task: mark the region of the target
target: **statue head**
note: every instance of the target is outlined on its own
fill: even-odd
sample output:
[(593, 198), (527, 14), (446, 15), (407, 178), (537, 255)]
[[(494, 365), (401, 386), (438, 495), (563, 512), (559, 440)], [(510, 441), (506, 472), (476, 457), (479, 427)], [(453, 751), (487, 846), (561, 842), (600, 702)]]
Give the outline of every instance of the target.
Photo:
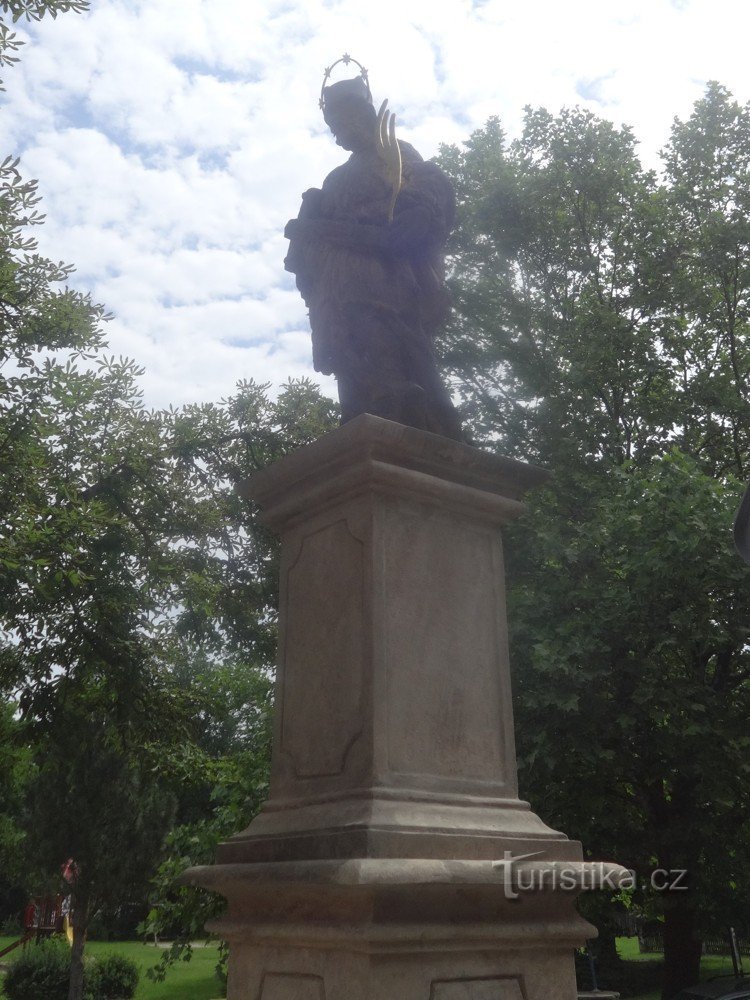
[(368, 85), (361, 75), (355, 78), (340, 81), (323, 88), (321, 102), (324, 118), (335, 137), (337, 144), (350, 151), (359, 151), (372, 146), (376, 139), (376, 124), (377, 118)]

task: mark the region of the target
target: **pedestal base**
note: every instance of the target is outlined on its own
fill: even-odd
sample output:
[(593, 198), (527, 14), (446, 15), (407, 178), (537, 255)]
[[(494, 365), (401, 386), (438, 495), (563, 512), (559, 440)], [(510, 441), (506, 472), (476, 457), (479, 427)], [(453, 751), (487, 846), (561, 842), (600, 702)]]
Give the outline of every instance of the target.
[(523, 492), (547, 477), (542, 471), (366, 414), (314, 444), (286, 457), (241, 488), (262, 506), (265, 522), (281, 533), (280, 640), (270, 798), (249, 828), (220, 846), (216, 865), (187, 872), (187, 878), (228, 898), (228, 914), (213, 928), (230, 943), (229, 1000), (576, 1000), (573, 949), (596, 933), (575, 911), (574, 897), (612, 868), (584, 864), (580, 844), (549, 828), (518, 796), (507, 646), (501, 525), (521, 513)]
[[(261, 1000), (530, 1000), (575, 1000), (575, 980), (568, 953), (546, 947), (535, 951), (503, 951), (501, 956), (493, 949), (454, 954), (451, 950), (430, 951), (428, 947), (417, 944), (400, 952), (369, 954), (301, 948), (295, 951), (244, 947), (233, 971), (232, 995)], [(233, 986), (238, 977), (242, 980), (244, 993), (237, 993)], [(274, 968), (259, 975), (258, 968)]]
[(191, 872), (192, 880), (222, 893), (229, 899), (229, 914), (212, 928), (230, 943), (230, 975), (228, 996), (234, 1000), (575, 1000), (576, 990), (572, 950), (596, 933), (573, 908), (577, 892), (621, 871), (615, 866), (563, 863), (521, 863), (511, 868), (489, 862), (443, 862), (428, 860), (376, 859), (341, 862), (299, 862), (205, 867)]

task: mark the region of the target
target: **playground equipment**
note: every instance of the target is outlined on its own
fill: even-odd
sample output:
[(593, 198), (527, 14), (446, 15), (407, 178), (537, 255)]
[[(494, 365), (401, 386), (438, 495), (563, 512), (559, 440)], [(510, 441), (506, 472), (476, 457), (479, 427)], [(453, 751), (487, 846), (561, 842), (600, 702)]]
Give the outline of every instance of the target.
[(55, 934), (64, 934), (72, 946), (73, 931), (70, 919), (70, 897), (58, 894), (54, 896), (34, 897), (27, 905), (23, 913), (23, 935), (0, 952), (0, 959), (19, 946), (24, 946), (33, 939), (38, 942)]

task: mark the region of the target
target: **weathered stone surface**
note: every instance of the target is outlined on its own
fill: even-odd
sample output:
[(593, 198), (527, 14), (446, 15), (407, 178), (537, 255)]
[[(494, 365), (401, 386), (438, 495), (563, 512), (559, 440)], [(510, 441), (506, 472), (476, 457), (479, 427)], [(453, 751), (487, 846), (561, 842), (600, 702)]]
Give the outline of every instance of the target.
[[(573, 908), (577, 891), (593, 885), (579, 845), (549, 827), (518, 797), (507, 646), (501, 525), (520, 512), (522, 492), (545, 477), (539, 470), (373, 416), (363, 415), (313, 445), (287, 457), (242, 487), (282, 536), (280, 641), (274, 750), (269, 801), (248, 828), (220, 847), (216, 865), (192, 871), (192, 880), (224, 894), (230, 906), (216, 930), (230, 941), (230, 1000), (487, 1000), (575, 1000), (572, 949), (594, 933)], [(509, 853), (529, 856), (516, 871), (492, 864)], [(534, 891), (518, 891), (520, 874), (536, 876)], [(558, 885), (561, 865), (573, 876), (565, 892)]]
[(557, 858), (579, 859), (581, 849), (547, 827), (518, 799), (507, 649), (502, 542), (498, 526), (521, 512), (519, 497), (543, 472), (366, 414), (320, 442), (277, 463), (242, 488), (262, 504), (266, 518), (282, 535), (280, 651), (277, 690), (277, 724), (270, 799), (249, 828), (220, 849), (219, 862), (340, 857), (395, 857), (495, 858), (505, 849), (524, 850), (554, 840)]
[(326, 995), (323, 977), (309, 975), (302, 973), (290, 972), (292, 973), (264, 973), (260, 988), (260, 1000), (325, 1000)]
[(296, 275), (296, 282), (309, 310), (315, 370), (336, 375), (343, 423), (365, 412), (461, 440), (460, 418), (438, 373), (432, 340), (450, 312), (445, 286), (444, 246), (455, 216), (455, 197), (449, 180), (434, 162), (426, 162), (412, 146), (395, 138), (395, 122), (384, 104), (376, 116), (368, 86), (362, 77), (331, 84), (322, 91), (324, 116), (339, 144), (352, 155), (326, 177), (321, 187), (306, 190), (297, 219), (290, 220), (284, 232), (291, 243), (284, 267)]

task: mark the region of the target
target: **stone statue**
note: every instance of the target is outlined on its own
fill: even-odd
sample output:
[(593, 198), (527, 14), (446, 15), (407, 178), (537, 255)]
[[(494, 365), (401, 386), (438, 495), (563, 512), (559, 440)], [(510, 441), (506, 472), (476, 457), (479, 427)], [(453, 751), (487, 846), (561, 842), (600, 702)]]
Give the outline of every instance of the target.
[(320, 98), (325, 120), (339, 144), (352, 155), (325, 178), (322, 187), (305, 191), (298, 217), (288, 223), (284, 235), (291, 241), (284, 267), (296, 275), (296, 283), (309, 310), (315, 370), (336, 376), (344, 423), (364, 411), (461, 441), (461, 422), (436, 368), (432, 341), (450, 309), (444, 283), (444, 245), (453, 223), (455, 203), (451, 184), (436, 164), (425, 162), (412, 146), (395, 138), (394, 120), (385, 101), (377, 114), (373, 106), (365, 69), (360, 76), (328, 85), (329, 68)]

